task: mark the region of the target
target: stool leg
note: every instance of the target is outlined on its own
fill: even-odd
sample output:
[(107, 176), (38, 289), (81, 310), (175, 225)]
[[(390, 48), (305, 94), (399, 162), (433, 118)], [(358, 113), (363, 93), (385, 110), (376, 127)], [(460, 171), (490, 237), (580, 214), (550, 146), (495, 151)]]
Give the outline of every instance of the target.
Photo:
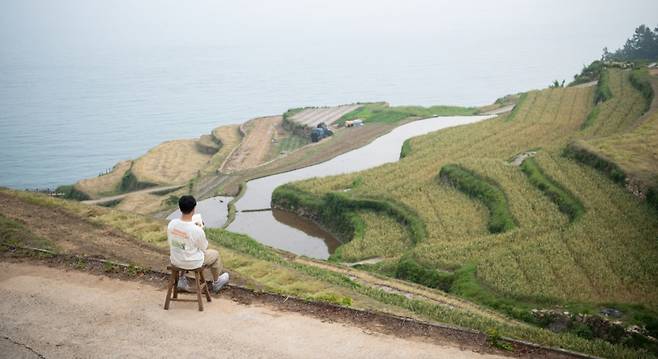
[(206, 281), (202, 270), (200, 273), (201, 282), (202, 282), (204, 286), (204, 290), (203, 291), (206, 297), (207, 301), (207, 302), (211, 302), (211, 297), (210, 295), (207, 281)]
[(196, 271), (194, 272), (195, 274), (196, 288), (199, 311), (203, 311), (203, 304), (201, 294), (201, 289), (199, 277), (199, 273)]
[(164, 305), (164, 309), (167, 310), (169, 309), (170, 299), (171, 299), (172, 289), (176, 286), (176, 282), (174, 278), (175, 276), (173, 271), (172, 271), (169, 282), (167, 292), (165, 303)]
[(173, 291), (173, 298), (178, 298), (178, 288), (177, 283), (180, 277), (180, 273), (178, 270), (174, 270), (173, 273), (174, 280)]

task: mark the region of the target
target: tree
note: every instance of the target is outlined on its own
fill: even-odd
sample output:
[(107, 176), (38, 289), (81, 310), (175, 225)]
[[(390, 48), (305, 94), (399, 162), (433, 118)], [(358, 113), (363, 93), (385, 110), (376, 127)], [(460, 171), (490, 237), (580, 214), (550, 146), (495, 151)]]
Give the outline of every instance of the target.
[(633, 61), (631, 60), (658, 60), (658, 26), (653, 30), (649, 27), (643, 24), (636, 28), (631, 38), (627, 39), (623, 47), (611, 53), (608, 51), (607, 47), (603, 49), (603, 53), (602, 58), (606, 60)]

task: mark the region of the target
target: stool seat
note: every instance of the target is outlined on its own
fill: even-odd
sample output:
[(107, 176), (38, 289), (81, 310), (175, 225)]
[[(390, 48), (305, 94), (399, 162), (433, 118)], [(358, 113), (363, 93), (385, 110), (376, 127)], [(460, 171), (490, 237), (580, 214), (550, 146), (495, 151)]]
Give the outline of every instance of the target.
[[(203, 266), (193, 269), (185, 269), (177, 267), (172, 264), (166, 267), (171, 273), (170, 280), (168, 284), (167, 294), (164, 306), (165, 311), (169, 309), (170, 301), (181, 301), (198, 302), (198, 310), (203, 311), (202, 291), (204, 293), (208, 302), (211, 302), (211, 298), (208, 286), (203, 274), (203, 270), (207, 268), (207, 266)], [(196, 287), (196, 299), (186, 299), (178, 298), (178, 288), (177, 284), (179, 277), (187, 272), (193, 272), (195, 277)]]

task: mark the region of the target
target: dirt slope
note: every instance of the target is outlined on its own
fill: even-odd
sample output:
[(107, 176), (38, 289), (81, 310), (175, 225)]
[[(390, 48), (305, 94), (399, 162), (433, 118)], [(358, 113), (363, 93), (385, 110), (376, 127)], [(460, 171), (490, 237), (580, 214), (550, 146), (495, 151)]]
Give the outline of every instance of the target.
[(64, 253), (78, 254), (102, 258), (108, 258), (130, 264), (139, 264), (146, 267), (162, 271), (168, 260), (168, 251), (137, 240), (117, 230), (85, 221), (61, 209), (45, 207), (25, 202), (0, 192), (0, 214), (22, 223), (35, 234), (52, 242)]
[(291, 312), (277, 312), (265, 306), (242, 305), (220, 297), (207, 305), (205, 312), (198, 312), (194, 303), (173, 303), (169, 312), (162, 309), (164, 290), (148, 285), (46, 267), (12, 263), (0, 263), (0, 340), (0, 346), (7, 357), (39, 358), (100, 357), (136, 357), (140, 358), (167, 357), (183, 358), (187, 357), (276, 358), (350, 357), (375, 358), (499, 358), (494, 355), (463, 351), (458, 348), (431, 343), (419, 338), (399, 338), (333, 322), (328, 322)]

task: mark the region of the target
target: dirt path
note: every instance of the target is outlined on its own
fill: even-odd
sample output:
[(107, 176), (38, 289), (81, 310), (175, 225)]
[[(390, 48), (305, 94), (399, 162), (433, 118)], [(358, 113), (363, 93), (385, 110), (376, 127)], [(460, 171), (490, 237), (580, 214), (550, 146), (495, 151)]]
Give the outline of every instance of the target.
[(198, 312), (194, 303), (174, 303), (169, 311), (162, 310), (164, 291), (153, 286), (83, 273), (26, 264), (1, 262), (0, 267), (0, 349), (7, 357), (40, 358), (99, 357), (171, 357), (290, 358), (338, 357), (391, 358), (405, 357), (428, 358), (500, 358), (490, 354), (482, 354), (428, 342), (420, 338), (400, 338), (334, 322), (329, 322), (291, 312), (278, 312), (261, 305), (241, 305), (220, 296), (206, 306), (206, 311)]
[(399, 294), (409, 298), (413, 298), (429, 302), (434, 304), (451, 308), (460, 308), (486, 317), (493, 318), (498, 321), (512, 324), (520, 326), (529, 326), (521, 322), (510, 319), (494, 311), (480, 307), (472, 303), (438, 290), (436, 290), (411, 283), (390, 278), (382, 278), (374, 274), (363, 271), (345, 267), (338, 266), (327, 262), (301, 257), (295, 257), (289, 259), (296, 262), (321, 268), (327, 270), (345, 275), (362, 285), (374, 288), (380, 289), (386, 292)]
[(140, 194), (150, 194), (158, 192), (163, 192), (177, 189), (182, 187), (184, 185), (175, 185), (171, 186), (154, 187), (142, 190), (131, 192), (126, 193), (119, 195), (92, 200), (81, 201), (82, 203), (94, 205), (100, 205), (120, 200), (124, 198), (129, 195)]
[(282, 116), (272, 116), (254, 119), (248, 122), (244, 125), (246, 135), (239, 147), (234, 151), (220, 170), (222, 173), (229, 173), (254, 167), (262, 163), (265, 159), (270, 151), (272, 144), (272, 138), (277, 126), (282, 122)]

